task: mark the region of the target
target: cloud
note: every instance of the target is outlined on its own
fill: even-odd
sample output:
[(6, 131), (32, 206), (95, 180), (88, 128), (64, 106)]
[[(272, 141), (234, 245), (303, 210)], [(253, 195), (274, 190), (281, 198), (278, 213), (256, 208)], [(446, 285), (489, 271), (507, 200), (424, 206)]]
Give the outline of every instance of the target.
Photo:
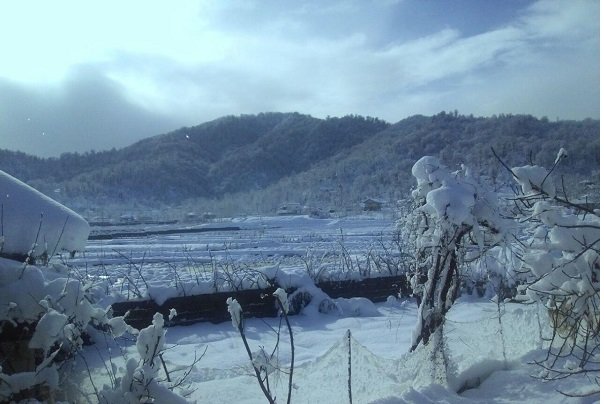
[(0, 120), (0, 148), (22, 151), (41, 156), (56, 156), (66, 151), (88, 151), (93, 149), (100, 150), (128, 145), (142, 137), (155, 135), (176, 127), (176, 122), (169, 118), (147, 110), (128, 101), (124, 95), (125, 91), (120, 85), (106, 77), (93, 66), (80, 66), (72, 71), (63, 82), (56, 86), (48, 87), (29, 86), (0, 79), (0, 109), (6, 113), (7, 119)]
[[(199, 63), (185, 66), (176, 62), (147, 63), (156, 66), (149, 74), (148, 87), (156, 87), (155, 93), (162, 94), (166, 106), (174, 99), (180, 112), (198, 118), (243, 112), (250, 113), (270, 110), (299, 111), (319, 116), (355, 113), (378, 116), (393, 121), (415, 113), (427, 114), (458, 108), (464, 112), (489, 115), (504, 112), (532, 113), (575, 119), (599, 115), (598, 95), (592, 89), (599, 87), (597, 54), (599, 47), (598, 3), (593, 1), (578, 2), (540, 1), (518, 11), (508, 20), (481, 24), (489, 29), (468, 35), (464, 26), (444, 26), (427, 34), (393, 29), (398, 21), (386, 21), (386, 13), (409, 5), (405, 2), (375, 5), (368, 3), (334, 2), (328, 7), (317, 7), (313, 2), (295, 6), (271, 2), (248, 2), (246, 8), (235, 8), (228, 2), (206, 11), (209, 29), (220, 33), (226, 46), (220, 51), (222, 56), (209, 63)], [(130, 60), (131, 73), (138, 72), (137, 63)], [(375, 29), (381, 22), (389, 28)], [(488, 18), (486, 10), (482, 12), (482, 19)]]
[[(0, 122), (0, 147), (39, 148), (41, 139), (58, 139), (58, 146), (45, 142), (45, 154), (56, 154), (60, 151), (124, 146), (139, 138), (233, 114), (273, 111), (296, 111), (321, 117), (350, 114), (373, 115), (393, 122), (413, 114), (429, 114), (456, 109), (467, 114), (526, 113), (571, 119), (599, 116), (599, 2), (591, 0), (570, 2), (559, 0), (489, 2), (482, 5), (470, 0), (455, 2), (389, 1), (284, 2), (277, 0), (234, 2), (216, 1), (188, 2), (184, 12), (143, 8), (139, 19), (137, 6), (128, 7), (115, 24), (118, 36), (109, 38), (102, 55), (72, 71), (67, 79), (53, 86), (20, 85), (0, 80), (0, 109), (12, 108), (9, 122)], [(22, 137), (7, 142), (5, 133), (24, 133)], [(132, 36), (126, 29), (135, 21), (148, 21), (132, 28)], [(84, 36), (102, 42), (102, 34)], [(53, 41), (53, 47), (63, 47), (62, 41)]]

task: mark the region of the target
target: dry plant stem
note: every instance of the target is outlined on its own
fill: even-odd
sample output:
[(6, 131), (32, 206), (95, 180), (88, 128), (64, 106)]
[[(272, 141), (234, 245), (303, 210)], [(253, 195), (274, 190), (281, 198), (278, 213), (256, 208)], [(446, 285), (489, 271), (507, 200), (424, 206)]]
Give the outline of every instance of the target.
[[(149, 286), (147, 282), (142, 273), (142, 268), (146, 254), (146, 251), (143, 255), (142, 261), (140, 267), (139, 267), (133, 262), (132, 258), (127, 256), (118, 250), (117, 249), (113, 249), (119, 256), (127, 260), (130, 268), (134, 267), (137, 272), (138, 272), (139, 276), (145, 285), (145, 286), (149, 291)], [(137, 284), (131, 278), (129, 274), (127, 274), (126, 278), (130, 284), (135, 288), (134, 292), (136, 293), (137, 297), (142, 298), (143, 296)]]
[(61, 230), (61, 231), (54, 248), (53, 251), (50, 256), (51, 257), (55, 255), (58, 247), (63, 235), (67, 224), (69, 219), (69, 216), (66, 216), (66, 218)]
[(290, 344), (291, 356), (289, 377), (288, 388), (288, 392), (287, 403), (290, 404), (291, 400), (291, 395), (293, 383), (294, 361), (294, 343), (293, 334), (289, 320), (287, 314), (284, 309), (283, 305), (279, 298), (276, 298), (277, 303), (285, 319), (288, 330), (290, 340)]
[(250, 361), (254, 370), (256, 377), (261, 389), (267, 400), (271, 404), (275, 404), (275, 400), (271, 396), (270, 392), (265, 385), (259, 370), (253, 364), (253, 357), (248, 343), (245, 334), (243, 326), (243, 318), (242, 316), (238, 324), (238, 330), (243, 342)]
[(352, 404), (352, 372), (351, 353), (352, 355), (351, 348), (351, 332), (349, 328), (346, 335), (347, 336), (348, 352), (348, 388), (349, 404)]
[(4, 204), (0, 204), (0, 239), (2, 239), (2, 241), (0, 244), (0, 254), (2, 253), (4, 245)]

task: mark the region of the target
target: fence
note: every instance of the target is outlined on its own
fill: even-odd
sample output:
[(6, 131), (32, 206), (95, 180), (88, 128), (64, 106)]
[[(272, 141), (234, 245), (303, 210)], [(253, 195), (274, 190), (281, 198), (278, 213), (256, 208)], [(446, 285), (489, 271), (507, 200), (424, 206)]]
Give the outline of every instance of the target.
[[(172, 307), (179, 313), (168, 325), (184, 325), (202, 322), (220, 323), (230, 319), (226, 306), (226, 298), (231, 297), (237, 299), (243, 308), (245, 317), (271, 317), (277, 315), (277, 308), (272, 294), (276, 288), (242, 290), (190, 296), (174, 297), (167, 300), (160, 305), (151, 300), (118, 302), (112, 305), (113, 313), (116, 317), (129, 312), (125, 322), (138, 329), (148, 326), (157, 311), (167, 317)], [(364, 297), (374, 302), (385, 301), (389, 295), (406, 295), (410, 294), (410, 288), (404, 276), (369, 278), (361, 280), (351, 280), (320, 282), (316, 285), (332, 298)], [(289, 294), (295, 290), (288, 290)]]

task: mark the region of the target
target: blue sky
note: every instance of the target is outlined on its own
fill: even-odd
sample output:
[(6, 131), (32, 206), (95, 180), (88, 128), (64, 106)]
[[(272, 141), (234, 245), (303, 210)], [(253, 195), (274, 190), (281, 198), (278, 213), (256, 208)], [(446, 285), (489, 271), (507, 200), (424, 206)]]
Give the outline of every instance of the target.
[(272, 0), (242, 1), (118, 1), (90, 2), (59, 0), (51, 2), (25, 0), (0, 4), (0, 48), (3, 60), (0, 67), (0, 147), (45, 156), (56, 156), (63, 152), (123, 147), (139, 139), (224, 116), (272, 111), (297, 111), (319, 117), (355, 114), (374, 116), (393, 122), (414, 114), (430, 114), (457, 109), (461, 113), (482, 116), (503, 113), (523, 113), (562, 119), (599, 118), (599, 2), (594, 0), (549, 0), (529, 1), (507, 0), (419, 0), (297, 1)]

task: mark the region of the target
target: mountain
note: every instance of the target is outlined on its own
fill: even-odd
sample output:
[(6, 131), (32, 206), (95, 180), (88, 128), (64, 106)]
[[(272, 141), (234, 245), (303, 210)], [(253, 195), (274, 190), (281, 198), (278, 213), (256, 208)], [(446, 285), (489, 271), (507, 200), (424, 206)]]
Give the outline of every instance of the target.
[(556, 174), (565, 178), (565, 188), (571, 197), (593, 193), (580, 180), (590, 180), (594, 184), (599, 184), (599, 121), (593, 120), (551, 122), (544, 118), (540, 119), (527, 115), (501, 115), (488, 118), (458, 115), (454, 113), (441, 113), (434, 116), (414, 116), (404, 119), (356, 145), (342, 149), (331, 157), (323, 160), (304, 172), (283, 178), (261, 191), (245, 192), (228, 196), (229, 204), (240, 207), (252, 206), (248, 213), (262, 212), (267, 207), (274, 209), (284, 201), (294, 201), (305, 205), (334, 207), (338, 210), (357, 210), (361, 199), (367, 197), (378, 197), (390, 202), (408, 198), (410, 190), (414, 183), (410, 168), (423, 155), (434, 155), (440, 157), (452, 170), (464, 163), (492, 183), (495, 188), (507, 187), (512, 178), (493, 155), (491, 147), (511, 166), (525, 165), (531, 163), (551, 167), (560, 148), (564, 147), (570, 156), (556, 170)]
[(60, 158), (42, 159), (4, 150), (0, 151), (0, 168), (47, 193), (60, 189), (63, 197), (70, 198), (85, 196), (93, 200), (104, 199), (120, 201), (141, 200), (174, 203), (185, 198), (198, 197), (216, 198), (228, 193), (262, 188), (285, 176), (304, 171), (312, 165), (342, 149), (358, 143), (386, 128), (388, 124), (377, 119), (352, 116), (323, 120), (296, 113), (267, 113), (253, 116), (227, 117), (143, 140), (123, 149), (83, 154), (65, 153)]
[(504, 171), (491, 153), (491, 146), (511, 165), (534, 163), (550, 166), (560, 147), (565, 147), (570, 157), (559, 171), (566, 175), (587, 178), (599, 174), (599, 120), (552, 122), (526, 115), (502, 115), (486, 118), (443, 113), (432, 116), (411, 116), (392, 125), (375, 118), (354, 116), (320, 119), (296, 113), (267, 113), (256, 115), (230, 116), (145, 139), (123, 149), (80, 154), (67, 152), (59, 158), (43, 159), (0, 149), (0, 168), (69, 205), (96, 206), (106, 204), (156, 206), (174, 205), (207, 206), (216, 210), (225, 204), (234, 205), (233, 209), (267, 211), (286, 201), (325, 206), (351, 206), (367, 195), (392, 200), (403, 198), (412, 184), (410, 168), (418, 158), (428, 154), (440, 156), (452, 168), (463, 162), (496, 181)]

